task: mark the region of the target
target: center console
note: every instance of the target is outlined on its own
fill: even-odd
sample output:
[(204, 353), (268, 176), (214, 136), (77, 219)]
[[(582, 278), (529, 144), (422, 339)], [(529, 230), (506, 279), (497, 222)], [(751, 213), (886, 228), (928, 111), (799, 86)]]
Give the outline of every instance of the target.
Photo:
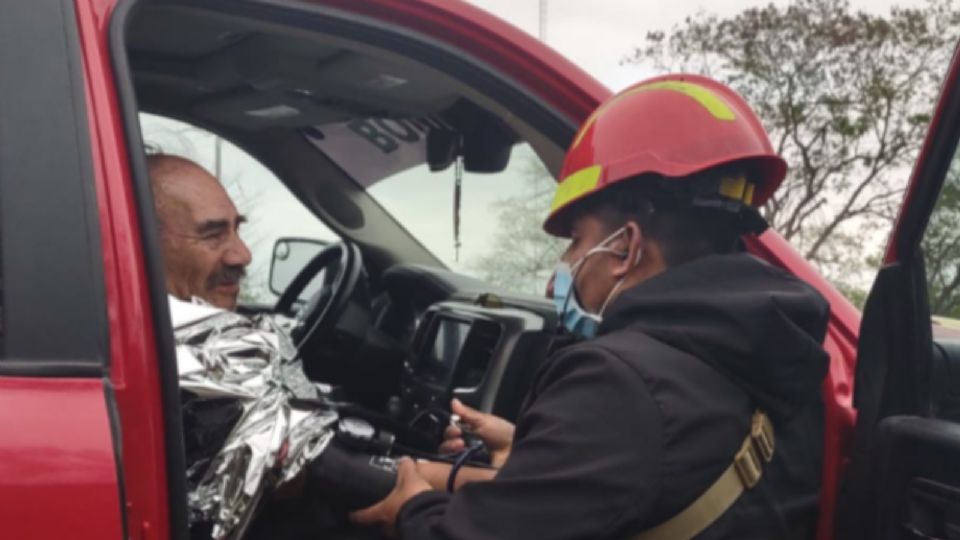
[(399, 414), (405, 420), (426, 429), (434, 422), (441, 431), (448, 421), (440, 412), (448, 410), (450, 399), (455, 397), (467, 404), (483, 411), (493, 411), (501, 388), (501, 383), (507, 370), (525, 337), (543, 333), (545, 322), (542, 317), (531, 311), (515, 308), (482, 306), (458, 302), (440, 302), (430, 307), (421, 318), (415, 333), (410, 353), (404, 365), (399, 400)]
[(513, 393), (513, 401), (518, 402), (528, 389), (532, 373), (549, 349), (550, 338), (554, 335), (545, 318), (532, 309), (485, 305), (454, 300), (434, 303), (419, 318), (403, 368), (400, 391), (386, 415), (380, 418), (372, 411), (341, 406), (342, 419), (336, 429), (336, 434), (323, 454), (310, 465), (310, 486), (340, 514), (371, 505), (388, 494), (395, 484), (395, 456), (406, 454), (463, 465), (487, 466), (489, 458), (479, 441), (467, 441), (471, 450), (457, 456), (436, 455), (444, 431), (450, 424), (449, 401), (455, 397), (475, 408), (510, 418), (497, 408)]

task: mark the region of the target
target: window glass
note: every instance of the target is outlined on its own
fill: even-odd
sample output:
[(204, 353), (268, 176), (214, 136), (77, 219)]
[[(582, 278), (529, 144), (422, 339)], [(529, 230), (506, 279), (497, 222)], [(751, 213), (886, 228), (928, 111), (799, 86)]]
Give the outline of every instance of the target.
[(554, 193), (556, 183), (528, 144), (514, 146), (509, 164), (502, 172), (487, 174), (463, 172), (459, 216), (459, 239), (455, 234), (455, 191), (456, 167), (452, 166), (445, 171), (431, 172), (426, 163), (390, 176), (370, 186), (367, 191), (412, 234), (450, 268), (502, 287), (509, 291), (543, 296), (555, 263), (561, 254), (563, 243), (543, 232), (542, 225)]
[(0, 282), (0, 367), (5, 375), (37, 376), (102, 377), (109, 353), (105, 283), (92, 152), (89, 137), (90, 112), (85, 109), (83, 73), (75, 67), (81, 64), (81, 46), (72, 2), (46, 2), (30, 5), (17, 2), (0, 2), (0, 133), (0, 243), (3, 261)]
[(253, 255), (246, 279), (242, 282), (239, 302), (244, 305), (259, 304), (273, 304), (278, 297), (269, 286), (270, 268), (275, 242), (284, 237), (310, 238), (329, 243), (339, 241), (338, 237), (298, 200), (277, 177), (255, 159), (231, 143), (197, 127), (170, 119), (148, 114), (141, 114), (141, 125), (148, 151), (181, 156), (196, 162), (220, 179), (240, 212), (249, 220), (241, 228), (240, 234)]
[(928, 297), (934, 324), (934, 334), (938, 337), (960, 338), (960, 154), (954, 156), (936, 206), (931, 216), (922, 244), (925, 261), (928, 286)]

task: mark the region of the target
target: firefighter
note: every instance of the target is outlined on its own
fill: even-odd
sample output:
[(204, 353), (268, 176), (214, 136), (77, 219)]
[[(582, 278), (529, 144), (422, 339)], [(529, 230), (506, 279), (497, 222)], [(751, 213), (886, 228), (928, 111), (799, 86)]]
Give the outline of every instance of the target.
[(786, 163), (773, 150), (764, 129), (745, 101), (728, 87), (701, 76), (670, 75), (639, 83), (606, 101), (582, 126), (569, 149), (544, 230), (571, 241), (556, 269), (554, 297), (562, 327), (580, 340), (555, 352), (539, 370), (507, 446), (488, 435), (503, 463), (493, 474), (462, 469), (459, 474), (484, 481), (453, 481), (461, 488), (450, 494), (430, 480), (440, 465), (402, 462), (395, 490), (381, 503), (352, 515), (358, 523), (382, 524), (404, 539), (682, 539), (810, 537), (815, 517), (823, 423), (820, 388), (829, 360), (822, 347), (829, 313), (828, 303), (808, 284), (744, 251), (744, 240), (766, 228), (756, 208), (769, 199), (786, 175)]

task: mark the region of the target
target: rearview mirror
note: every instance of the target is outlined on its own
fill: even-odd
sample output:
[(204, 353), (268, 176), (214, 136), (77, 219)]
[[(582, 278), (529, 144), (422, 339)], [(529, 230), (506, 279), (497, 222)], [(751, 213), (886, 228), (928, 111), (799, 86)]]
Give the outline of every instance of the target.
[(509, 163), (513, 146), (516, 141), (506, 129), (496, 122), (486, 122), (475, 126), (471, 130), (464, 133), (442, 128), (431, 129), (427, 136), (427, 161), (430, 171), (435, 172), (446, 170), (461, 155), (464, 159), (464, 170), (473, 173), (498, 173), (503, 171)]
[(464, 170), (475, 173), (498, 173), (504, 171), (509, 163), (512, 150), (516, 140), (500, 120), (477, 123), (472, 130), (465, 132), (463, 142)]
[(427, 160), (430, 172), (437, 172), (445, 170), (454, 163), (461, 151), (462, 141), (462, 136), (457, 132), (452, 130), (441, 128), (431, 128), (427, 135)]
[[(278, 296), (282, 294), (306, 264), (329, 244), (320, 240), (304, 238), (280, 238), (275, 243), (270, 267), (269, 284), (270, 290)], [(320, 287), (322, 283), (322, 271), (304, 290), (301, 294), (301, 299), (310, 298)]]

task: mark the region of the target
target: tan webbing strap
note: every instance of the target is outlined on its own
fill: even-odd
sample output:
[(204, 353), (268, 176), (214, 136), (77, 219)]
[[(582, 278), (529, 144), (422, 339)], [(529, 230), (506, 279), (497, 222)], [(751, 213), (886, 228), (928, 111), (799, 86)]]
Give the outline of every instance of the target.
[(750, 433), (744, 441), (733, 462), (721, 475), (707, 491), (680, 513), (667, 521), (651, 529), (634, 536), (631, 540), (689, 540), (707, 528), (728, 510), (744, 491), (755, 486), (762, 477), (763, 465), (771, 461), (775, 450), (773, 426), (767, 416), (761, 411), (755, 411)]

